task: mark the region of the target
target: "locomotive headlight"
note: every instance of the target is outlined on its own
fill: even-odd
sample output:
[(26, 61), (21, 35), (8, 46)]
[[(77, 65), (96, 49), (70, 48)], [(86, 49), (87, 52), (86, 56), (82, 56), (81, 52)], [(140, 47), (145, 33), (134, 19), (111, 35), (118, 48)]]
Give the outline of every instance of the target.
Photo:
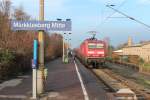
[(103, 51), (99, 52), (101, 51), (97, 52), (97, 54), (105, 55), (104, 54), (104, 52)]
[(88, 51), (88, 54), (94, 54), (94, 51)]

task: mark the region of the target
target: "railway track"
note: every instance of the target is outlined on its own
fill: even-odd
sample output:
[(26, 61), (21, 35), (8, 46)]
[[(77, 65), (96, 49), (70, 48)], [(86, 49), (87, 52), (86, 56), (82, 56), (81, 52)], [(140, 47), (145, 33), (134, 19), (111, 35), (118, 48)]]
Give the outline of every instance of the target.
[[(150, 92), (147, 92), (145, 88), (131, 80), (124, 77), (114, 72), (110, 69), (107, 68), (107, 67), (104, 69), (100, 68), (102, 69), (92, 69), (91, 66), (85, 66), (88, 67), (91, 72), (100, 80), (101, 83), (102, 81), (105, 86), (105, 88), (103, 88), (107, 91), (106, 92), (114, 94), (116, 94), (117, 91), (121, 89), (127, 89), (127, 88), (134, 92), (135, 96), (136, 94), (137, 99), (129, 99), (132, 100), (150, 100)], [(128, 99), (120, 99), (123, 100), (130, 100)], [(117, 100), (115, 99), (109, 99), (112, 100)]]
[(108, 90), (112, 90), (114, 94), (115, 93), (118, 91), (118, 90), (128, 88), (130, 89), (135, 93), (138, 100), (150, 100), (150, 94), (145, 91), (144, 92), (144, 88), (137, 84), (133, 82), (132, 81), (125, 78), (115, 73), (108, 69), (90, 69), (98, 78), (99, 79), (104, 82), (104, 84), (110, 89)]

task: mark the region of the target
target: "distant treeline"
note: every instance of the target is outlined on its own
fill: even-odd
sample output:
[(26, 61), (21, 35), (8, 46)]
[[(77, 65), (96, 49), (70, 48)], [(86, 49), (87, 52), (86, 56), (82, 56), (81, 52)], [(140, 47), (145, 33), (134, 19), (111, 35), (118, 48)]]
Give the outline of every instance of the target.
[[(10, 28), (10, 21), (11, 19), (22, 20), (32, 20), (30, 16), (24, 11), (22, 7), (14, 8), (11, 4), (11, 0), (1, 0), (0, 3), (0, 80), (5, 79), (6, 79), (10, 76), (14, 75), (21, 74), (31, 69), (31, 64), (33, 44), (33, 40), (38, 38), (38, 32), (32, 31), (12, 31)], [(47, 34), (49, 33), (45, 33), (45, 60), (48, 61), (57, 57), (61, 56), (62, 52), (62, 36), (56, 33), (49, 35)]]

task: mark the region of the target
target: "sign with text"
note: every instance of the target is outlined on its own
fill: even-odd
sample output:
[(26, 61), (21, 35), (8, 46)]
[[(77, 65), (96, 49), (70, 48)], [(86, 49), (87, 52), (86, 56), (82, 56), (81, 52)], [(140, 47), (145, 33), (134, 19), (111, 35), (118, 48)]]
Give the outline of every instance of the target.
[(71, 21), (22, 21), (12, 20), (11, 23), (11, 29), (14, 30), (35, 30), (39, 31), (37, 30), (52, 31), (71, 31)]

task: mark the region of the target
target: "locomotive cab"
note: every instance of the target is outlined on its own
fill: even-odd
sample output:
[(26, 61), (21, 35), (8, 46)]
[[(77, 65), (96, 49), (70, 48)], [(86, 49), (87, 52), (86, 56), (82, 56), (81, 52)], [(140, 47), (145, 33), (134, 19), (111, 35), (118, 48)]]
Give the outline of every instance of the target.
[(88, 65), (92, 65), (94, 67), (98, 67), (104, 65), (105, 61), (105, 57), (106, 53), (105, 55), (105, 51), (104, 47), (105, 49), (105, 44), (101, 41), (96, 40), (94, 41), (88, 41), (87, 46), (87, 63)]
[(104, 65), (105, 63), (106, 54), (107, 50), (105, 49), (107, 49), (106, 44), (105, 42), (101, 40), (97, 40), (97, 39), (93, 37), (94, 38), (90, 38), (83, 41), (80, 46), (77, 50), (77, 56), (82, 62), (83, 63), (88, 66), (93, 66), (91, 67), (97, 68)]

